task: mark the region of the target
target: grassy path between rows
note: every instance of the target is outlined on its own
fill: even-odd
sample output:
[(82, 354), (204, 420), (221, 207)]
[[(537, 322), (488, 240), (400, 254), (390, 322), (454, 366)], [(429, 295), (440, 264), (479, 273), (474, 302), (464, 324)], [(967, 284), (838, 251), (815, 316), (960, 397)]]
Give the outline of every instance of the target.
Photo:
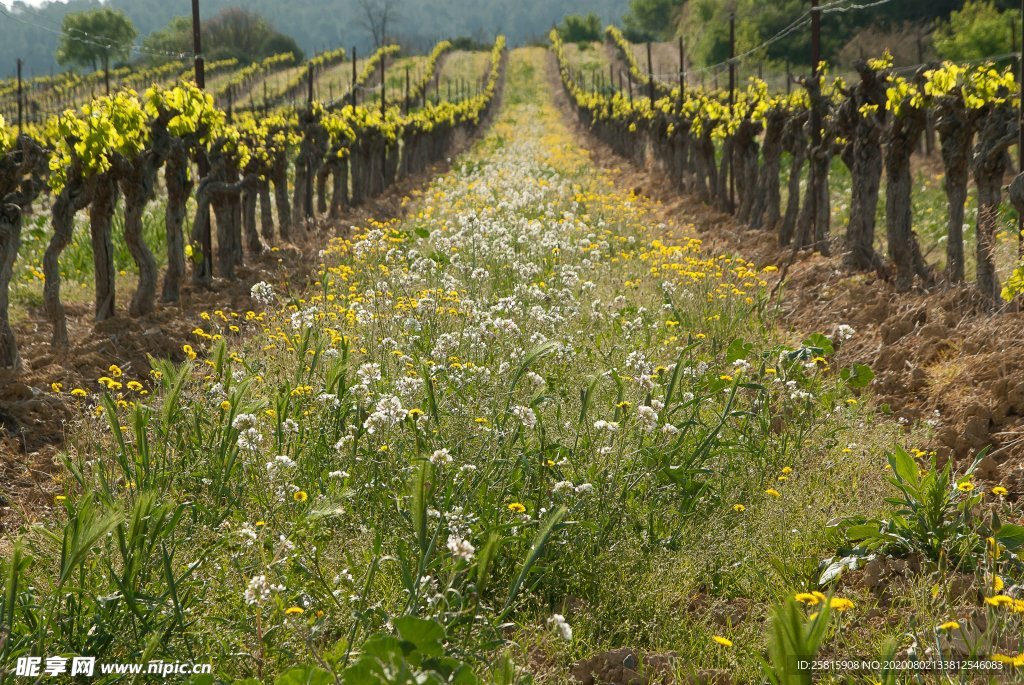
[[(564, 683), (577, 660), (617, 647), (676, 654), (679, 672), (712, 669), (752, 677), (765, 647), (769, 611), (798, 592), (816, 589), (822, 561), (843, 543), (829, 520), (883, 512), (884, 452), (897, 442), (897, 428), (876, 417), (827, 364), (841, 336), (786, 346), (775, 331), (763, 275), (740, 257), (704, 255), (697, 240), (669, 244), (640, 199), (621, 193), (575, 144), (551, 98), (542, 49), (512, 53), (502, 111), (486, 137), (412, 203), (406, 220), (358, 228), (323, 252), (322, 282), (297, 296), (295, 283), (254, 287), (255, 312), (212, 312), (199, 323), (193, 361), (180, 367), (156, 363), (150, 395), (117, 369), (80, 400), (84, 417), (68, 444), (65, 490), (50, 518), (29, 529), (4, 568), (3, 620), (13, 628), (0, 654), (6, 669), (17, 655), (93, 655), (101, 661), (156, 659), (211, 662), (217, 681), (251, 677), (267, 683), (296, 664), (345, 672), (345, 683), (413, 682), (370, 678), (370, 654), (408, 669), (425, 664), (444, 674), (464, 662), (486, 682), (519, 682), (491, 664), (503, 653), (538, 682)], [(878, 655), (886, 638), (951, 618), (933, 579), (909, 585), (878, 614), (871, 595), (848, 585), (835, 591), (854, 603), (828, 630), (828, 653)], [(402, 647), (379, 634), (395, 630), (407, 640)]]

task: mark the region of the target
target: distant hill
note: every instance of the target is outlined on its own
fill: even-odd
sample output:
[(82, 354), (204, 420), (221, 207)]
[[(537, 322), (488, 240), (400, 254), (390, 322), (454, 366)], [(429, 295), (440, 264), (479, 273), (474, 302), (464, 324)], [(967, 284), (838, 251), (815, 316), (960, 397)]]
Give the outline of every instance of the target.
[[(467, 35), (489, 40), (497, 33), (504, 33), (513, 46), (542, 36), (566, 14), (596, 12), (606, 22), (618, 20), (627, 10), (628, 0), (521, 0), (514, 2), (503, 0), (401, 0), (393, 32), (405, 45), (424, 48), (441, 38)], [(358, 0), (201, 0), (203, 17), (209, 17), (225, 7), (240, 6), (262, 13), (282, 32), (291, 36), (310, 54), (328, 47), (355, 45), (364, 50), (371, 46), (370, 33), (362, 26), (363, 16)], [(24, 58), (29, 75), (48, 73), (57, 68), (53, 57), (62, 16), (66, 13), (101, 6), (97, 0), (71, 0), (67, 3), (52, 2), (37, 8), (16, 1), (8, 16), (0, 13), (0, 76), (13, 74), (16, 57)], [(125, 10), (140, 32), (140, 38), (164, 26), (172, 17), (189, 14), (190, 3), (179, 0), (110, 0), (107, 5)]]

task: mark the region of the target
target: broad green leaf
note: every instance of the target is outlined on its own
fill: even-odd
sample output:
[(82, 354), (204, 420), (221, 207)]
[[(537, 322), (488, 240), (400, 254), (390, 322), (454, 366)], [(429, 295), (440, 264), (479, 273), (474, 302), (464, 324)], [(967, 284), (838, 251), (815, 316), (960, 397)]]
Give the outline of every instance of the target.
[(280, 675), (275, 681), (275, 685), (334, 685), (334, 677), (326, 670), (316, 667), (305, 666), (293, 668)]
[(820, 333), (816, 333), (811, 335), (801, 343), (805, 347), (820, 350), (823, 357), (834, 354), (834, 347), (830, 339)]
[(1024, 526), (1016, 524), (1004, 524), (993, 534), (1000, 544), (1012, 551), (1017, 549), (1024, 545)]
[(394, 620), (393, 623), (401, 639), (415, 645), (417, 650), (426, 656), (441, 656), (444, 652), (442, 644), (445, 638), (445, 629), (435, 621), (414, 616), (406, 615)]
[(918, 466), (912, 457), (904, 450), (901, 447), (897, 446), (892, 454), (889, 455), (888, 460), (893, 471), (900, 480), (916, 487), (919, 483)]
[(843, 369), (840, 373), (840, 378), (852, 388), (862, 388), (868, 386), (874, 378), (875, 375), (871, 368), (863, 364), (854, 364), (851, 366)]

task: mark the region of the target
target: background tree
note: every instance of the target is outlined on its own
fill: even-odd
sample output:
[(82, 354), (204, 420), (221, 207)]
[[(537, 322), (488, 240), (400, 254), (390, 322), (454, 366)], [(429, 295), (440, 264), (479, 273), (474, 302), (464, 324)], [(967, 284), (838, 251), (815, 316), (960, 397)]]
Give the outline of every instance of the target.
[(362, 25), (371, 33), (376, 48), (380, 48), (387, 42), (390, 35), (389, 31), (393, 30), (392, 26), (397, 20), (397, 11), (400, 0), (359, 0), (359, 5), (363, 12), (364, 16)]
[(104, 8), (84, 12), (68, 14), (63, 17), (61, 35), (56, 54), (59, 65), (74, 65), (95, 70), (101, 67), (108, 70), (111, 61), (126, 61), (130, 55), (133, 42), (138, 34), (130, 19), (121, 11), (108, 8)]
[(597, 41), (601, 40), (603, 35), (603, 27), (600, 19), (595, 13), (589, 13), (585, 16), (577, 15), (567, 15), (558, 27), (559, 34), (565, 42), (575, 43)]
[[(206, 53), (208, 59), (236, 58), (243, 63), (254, 62), (275, 54), (293, 53), (298, 61), (303, 58), (303, 51), (294, 39), (278, 31), (265, 17), (255, 11), (231, 6), (202, 23), (204, 46), (210, 46)], [(151, 34), (144, 41), (145, 49), (156, 54), (149, 59), (157, 62), (171, 59), (173, 54), (192, 54), (192, 25), (190, 17), (175, 17), (163, 28)]]
[(684, 4), (684, 0), (630, 0), (628, 13), (623, 17), (624, 33), (629, 40), (636, 42), (669, 38), (674, 34), (677, 15)]
[(1011, 52), (1014, 28), (1019, 25), (1019, 12), (1010, 10), (1000, 11), (993, 0), (968, 0), (961, 10), (951, 12), (948, 21), (941, 23), (935, 32), (933, 39), (935, 47), (940, 57), (954, 61), (964, 61), (982, 59), (1005, 54)]
[(147, 61), (160, 62), (170, 58), (164, 56), (170, 54), (191, 54), (193, 48), (192, 37), (192, 22), (190, 17), (181, 16), (172, 18), (169, 24), (163, 28), (152, 33), (143, 40), (143, 49), (150, 54), (146, 56)]
[(252, 62), (274, 54), (289, 52), (295, 55), (297, 61), (303, 59), (303, 52), (299, 47), (295, 40), (281, 33), (265, 18), (257, 12), (239, 7), (231, 7), (222, 11), (208, 21), (203, 23), (203, 46), (210, 46), (206, 53), (210, 59), (235, 58), (242, 62)]

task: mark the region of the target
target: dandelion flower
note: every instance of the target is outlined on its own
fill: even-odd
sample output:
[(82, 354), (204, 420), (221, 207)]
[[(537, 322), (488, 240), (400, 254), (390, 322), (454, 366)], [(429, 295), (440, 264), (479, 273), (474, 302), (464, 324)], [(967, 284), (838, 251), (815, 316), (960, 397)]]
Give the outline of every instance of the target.
[(985, 603), (995, 607), (1008, 606), (1012, 606), (1014, 602), (1013, 598), (1006, 595), (996, 595), (994, 596), (984, 598)]
[(301, 615), (304, 613), (304, 609), (300, 607), (296, 606), (291, 606), (285, 610), (285, 615)]
[(830, 599), (830, 608), (841, 613), (853, 608), (855, 605), (852, 601), (846, 598), (837, 598), (839, 597)]
[(946, 631), (956, 630), (960, 629), (960, 625), (956, 620), (953, 620), (942, 623), (939, 627), (939, 630)]
[(956, 488), (962, 492), (970, 492), (974, 490), (975, 486), (972, 482), (966, 481), (958, 484)]
[(735, 512), (740, 513), (745, 512), (746, 508), (743, 504), (737, 503), (732, 506), (732, 508)]
[(63, 388), (63, 384), (56, 382), (51, 383), (51, 388), (54, 393), (59, 394), (61, 393)]
[(795, 601), (811, 606), (817, 605), (827, 599), (826, 595), (819, 591), (814, 591), (808, 592), (797, 593), (794, 597)]
[(293, 500), (297, 502), (304, 502), (308, 500), (308, 494), (302, 490), (298, 490), (293, 495)]
[(733, 642), (727, 638), (717, 635), (712, 636), (712, 638), (717, 644), (728, 648), (733, 646)]
[(1000, 497), (1005, 496), (1009, 493), (1006, 487), (1000, 486), (994, 486), (991, 491), (992, 494)]
[(781, 497), (781, 493), (777, 490), (772, 488), (768, 488), (763, 492), (767, 495), (777, 498)]
[(526, 507), (522, 504), (518, 502), (514, 502), (507, 505), (508, 510), (514, 513), (523, 513), (526, 511)]

